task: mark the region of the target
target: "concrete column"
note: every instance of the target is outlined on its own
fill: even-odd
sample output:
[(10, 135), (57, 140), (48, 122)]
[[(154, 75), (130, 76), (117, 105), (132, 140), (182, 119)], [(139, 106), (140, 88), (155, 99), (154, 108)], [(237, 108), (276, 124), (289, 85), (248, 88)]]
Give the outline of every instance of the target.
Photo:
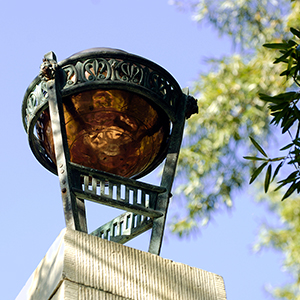
[(176, 262), (145, 252), (80, 232), (68, 229), (64, 229), (53, 244), (16, 299), (17, 300), (101, 300), (176, 300), (226, 300), (224, 282), (221, 276)]

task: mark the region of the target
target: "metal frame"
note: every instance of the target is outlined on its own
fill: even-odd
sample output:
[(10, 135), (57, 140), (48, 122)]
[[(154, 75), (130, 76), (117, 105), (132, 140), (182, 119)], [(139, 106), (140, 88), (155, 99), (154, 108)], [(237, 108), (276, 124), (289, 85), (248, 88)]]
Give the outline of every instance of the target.
[[(74, 55), (58, 64), (54, 52), (46, 54), (41, 69), (40, 76), (35, 79), (29, 87), (24, 98), (22, 110), (24, 126), (28, 134), (30, 147), (37, 158), (47, 169), (59, 176), (66, 226), (72, 229), (87, 232), (85, 209), (84, 201), (87, 200), (125, 210), (126, 212), (95, 230), (91, 234), (117, 242), (124, 243), (147, 230), (152, 229), (149, 252), (159, 255), (161, 247), (168, 206), (183, 134), (185, 119), (197, 111), (197, 104), (195, 99), (183, 93), (175, 79), (165, 70), (149, 60), (118, 50), (97, 48)], [(172, 123), (172, 127), (166, 152), (161, 155), (152, 167), (145, 170), (139, 177), (143, 176), (152, 171), (162, 160), (166, 158), (160, 186), (159, 187), (78, 165), (70, 162), (67, 141), (62, 103), (64, 97), (78, 92), (97, 88), (108, 89), (121, 89), (134, 92), (144, 96), (156, 106), (160, 107), (167, 115)], [(47, 155), (34, 133), (34, 130), (39, 114), (49, 106), (56, 157), (56, 165)]]

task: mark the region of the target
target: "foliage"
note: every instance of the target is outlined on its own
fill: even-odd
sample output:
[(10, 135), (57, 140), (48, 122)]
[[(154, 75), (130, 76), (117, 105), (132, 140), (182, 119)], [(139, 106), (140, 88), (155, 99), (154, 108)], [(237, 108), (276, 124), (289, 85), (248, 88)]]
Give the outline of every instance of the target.
[(211, 25), (218, 31), (220, 35), (225, 35), (230, 37), (235, 44), (247, 48), (253, 48), (264, 43), (268, 36), (280, 38), (284, 30), (283, 16), (286, 15), (290, 8), (290, 1), (279, 1), (281, 2), (266, 0), (173, 0), (169, 1), (182, 9), (191, 9), (193, 14), (193, 19), (199, 23), (202, 22), (211, 26)]
[(280, 202), (281, 195), (277, 192), (271, 191), (273, 192), (269, 192), (270, 197), (262, 196), (261, 201), (265, 201), (268, 205), (271, 212), (273, 212), (275, 216), (280, 216), (280, 224), (265, 224), (262, 226), (258, 240), (255, 246), (255, 250), (259, 251), (261, 248), (268, 247), (275, 249), (284, 253), (285, 255), (285, 259), (283, 265), (283, 270), (289, 272), (292, 276), (292, 280), (287, 284), (281, 287), (273, 288), (268, 288), (269, 291), (274, 297), (279, 299), (300, 300), (300, 254), (299, 250), (300, 240), (300, 212), (299, 199), (295, 197), (291, 196), (288, 201)]
[[(243, 159), (241, 153), (249, 153), (251, 145), (249, 141), (249, 134), (255, 139), (267, 139), (270, 135), (268, 112), (266, 102), (260, 100), (258, 93), (270, 94), (272, 92), (278, 93), (290, 84), (284, 78), (278, 79), (277, 75), (281, 69), (278, 64), (273, 64), (274, 54), (260, 46), (256, 48), (257, 43), (265, 43), (286, 35), (282, 21), (283, 7), (287, 10), (290, 4), (289, 0), (282, 1), (278, 4), (274, 1), (260, 1), (236, 0), (228, 1), (198, 0), (197, 2), (185, 1), (183, 5), (191, 7), (197, 21), (210, 22), (221, 34), (231, 37), (234, 44), (239, 45), (243, 51), (218, 59), (211, 58), (208, 62), (210, 68), (208, 72), (199, 75), (199, 79), (194, 85), (192, 93), (198, 97), (199, 114), (189, 119), (185, 133), (185, 138), (179, 161), (179, 180), (181, 184), (177, 190), (186, 204), (186, 210), (181, 210), (177, 215), (173, 216), (172, 230), (180, 235), (187, 235), (200, 224), (206, 224), (216, 211), (223, 208), (230, 208), (233, 204), (233, 195), (236, 190), (244, 187), (247, 180), (247, 174), (253, 166), (250, 162)], [(239, 27), (239, 31), (232, 31), (230, 23)], [(253, 19), (254, 11), (260, 16)], [(200, 10), (201, 5), (206, 7), (204, 11)], [(243, 40), (242, 36), (248, 38)]]
[[(243, 187), (249, 170), (255, 165), (250, 181), (260, 183), (258, 176), (263, 169), (267, 170), (265, 178), (262, 183), (267, 194), (261, 200), (268, 204), (270, 209), (280, 220), (280, 225), (265, 224), (261, 230), (256, 249), (267, 247), (278, 249), (285, 255), (284, 269), (294, 276), (291, 283), (284, 286), (269, 289), (274, 298), (300, 300), (300, 257), (299, 252), (300, 238), (300, 208), (294, 192), (299, 192), (298, 166), (299, 162), (299, 111), (298, 107), (299, 55), (298, 40), (289, 40), (290, 33), (288, 28), (292, 27), (292, 34), (299, 38), (300, 2), (287, 0), (276, 1), (258, 0), (251, 1), (245, 0), (175, 0), (171, 2), (182, 8), (192, 10), (196, 21), (212, 25), (222, 35), (231, 37), (234, 44), (240, 49), (238, 54), (209, 61), (211, 68), (207, 73), (202, 73), (194, 86), (193, 94), (198, 94), (200, 113), (189, 120), (179, 163), (179, 181), (184, 182), (177, 190), (186, 204), (186, 211), (174, 217), (172, 229), (180, 235), (186, 235), (200, 224), (204, 224), (222, 207), (230, 208), (233, 204), (233, 195), (236, 190)], [(263, 148), (268, 149), (268, 143), (276, 139), (269, 127), (270, 120), (268, 103), (271, 103), (271, 122), (278, 125), (283, 132), (290, 133), (291, 141), (280, 149), (285, 154), (271, 159)], [(289, 197), (288, 201), (280, 202), (279, 191), (269, 191), (273, 181), (284, 170), (283, 166), (297, 167), (293, 172), (278, 184), (284, 186), (291, 184), (283, 197)], [(248, 153), (254, 149), (259, 152), (260, 156), (241, 158), (241, 153)], [(274, 51), (265, 48), (276, 48), (281, 55), (276, 58)], [(278, 164), (273, 172), (272, 168), (273, 163)], [(255, 141), (263, 141), (262, 147)]]
[[(185, 234), (199, 223), (205, 224), (214, 212), (222, 207), (232, 207), (232, 193), (237, 189), (241, 188), (247, 180), (249, 164), (239, 154), (250, 146), (248, 135), (263, 137), (269, 133), (269, 121), (267, 117), (267, 108), (265, 103), (258, 98), (258, 91), (268, 91), (270, 86), (279, 91), (286, 80), (278, 80), (276, 76), (268, 76), (270, 69), (276, 74), (280, 70), (272, 64), (273, 57), (266, 51), (261, 51), (256, 57), (245, 63), (240, 55), (235, 55), (230, 58), (226, 58), (213, 62), (218, 64), (218, 70), (201, 76), (195, 87), (195, 91), (202, 91), (199, 95), (199, 114), (191, 118), (185, 131), (185, 138), (179, 161), (179, 177), (182, 184), (178, 187), (178, 192), (186, 197), (188, 214), (174, 220), (173, 230), (181, 234)], [(265, 63), (260, 62), (264, 59)]]
[[(285, 64), (285, 68), (280, 74), (280, 76), (286, 76), (286, 78), (293, 78), (294, 83), (293, 90), (273, 96), (269, 96), (261, 93), (260, 98), (270, 104), (269, 108), (273, 117), (270, 124), (280, 125), (283, 134), (287, 132), (291, 138), (291, 142), (280, 149), (281, 151), (288, 150), (287, 154), (283, 156), (274, 158), (269, 158), (265, 152), (256, 141), (252, 137), (252, 142), (257, 149), (264, 157), (244, 157), (247, 159), (264, 161), (254, 172), (251, 178), (250, 183), (254, 181), (264, 168), (267, 167), (265, 179), (265, 192), (267, 192), (271, 181), (275, 179), (278, 174), (280, 169), (286, 164), (293, 165), (295, 169), (286, 178), (279, 181), (277, 189), (290, 184), (282, 199), (283, 200), (289, 197), (295, 192), (299, 193), (300, 191), (300, 132), (300, 112), (298, 106), (300, 98), (299, 88), (300, 84), (298, 80), (300, 68), (300, 45), (294, 40), (290, 39), (281, 43), (276, 43), (264, 44), (265, 47), (279, 50), (280, 56), (274, 60), (275, 65), (279, 63)], [(300, 31), (294, 28), (290, 28), (291, 32), (296, 38), (300, 39)], [(279, 162), (276, 168), (272, 176), (272, 165), (275, 162)]]

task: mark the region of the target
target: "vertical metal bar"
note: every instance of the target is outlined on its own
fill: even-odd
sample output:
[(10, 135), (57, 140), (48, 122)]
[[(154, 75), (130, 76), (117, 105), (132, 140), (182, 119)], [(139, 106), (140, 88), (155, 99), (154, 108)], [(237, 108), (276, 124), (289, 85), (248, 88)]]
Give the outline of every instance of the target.
[(89, 188), (89, 176), (84, 176), (84, 191), (86, 191), (87, 192)]
[(105, 193), (105, 180), (101, 180), (100, 183), (100, 195), (104, 195)]
[(170, 143), (161, 181), (161, 186), (166, 188), (166, 192), (158, 195), (156, 206), (156, 210), (163, 212), (163, 216), (155, 219), (154, 218), (152, 231), (149, 248), (149, 252), (153, 254), (159, 255), (161, 250), (162, 241), (163, 237), (167, 211), (171, 194), (171, 191), (175, 174), (177, 162), (181, 145), (184, 127), (185, 119), (185, 108), (187, 97), (184, 93), (178, 104), (176, 121), (173, 125), (172, 134), (170, 139)]
[(148, 207), (146, 205), (145, 198), (145, 194), (144, 190), (142, 190), (141, 197), (141, 205), (144, 207)]
[(136, 188), (132, 188), (133, 194), (133, 204), (135, 205), (139, 204), (137, 202), (137, 195), (138, 197), (137, 193), (137, 189)]
[(150, 204), (150, 200), (151, 194), (149, 193), (147, 194), (145, 194), (145, 207), (147, 207), (148, 209), (148, 207), (152, 208)]
[(97, 178), (96, 180), (93, 176), (92, 179), (92, 191), (96, 196), (97, 192)]
[(130, 202), (130, 190), (126, 185), (125, 187), (125, 202), (128, 203)]
[(150, 208), (155, 209), (155, 206), (157, 202), (157, 193), (151, 192), (149, 192), (149, 200), (148, 198), (149, 206)]
[(109, 192), (109, 197), (112, 198), (113, 196), (113, 184), (110, 180), (108, 184)]
[(117, 183), (119, 184), (116, 184), (117, 188), (117, 200), (119, 200), (120, 202), (121, 198), (121, 184)]
[(76, 198), (72, 192), (71, 177), (68, 164), (69, 162), (69, 154), (65, 128), (63, 110), (59, 89), (57, 89), (57, 82), (55, 78), (46, 81), (48, 96), (49, 108), (52, 128), (58, 174), (60, 183), (63, 206), (66, 224), (67, 227), (75, 230), (87, 232), (87, 231), (84, 200)]

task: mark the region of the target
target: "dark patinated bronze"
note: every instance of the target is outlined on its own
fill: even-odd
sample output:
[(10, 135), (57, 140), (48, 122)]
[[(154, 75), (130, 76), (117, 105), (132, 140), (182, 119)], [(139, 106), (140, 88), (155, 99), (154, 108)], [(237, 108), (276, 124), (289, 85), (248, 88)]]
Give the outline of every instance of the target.
[[(85, 200), (91, 201), (124, 210), (123, 214), (94, 230), (90, 234), (117, 242), (124, 243), (131, 239), (152, 228), (149, 252), (156, 254), (160, 253), (167, 211), (181, 143), (185, 120), (198, 110), (196, 100), (187, 94), (183, 93), (175, 79), (165, 70), (158, 65), (144, 58), (119, 50), (104, 48), (94, 48), (73, 55), (58, 63), (53, 52), (46, 54), (41, 66), (40, 75), (35, 78), (25, 93), (22, 109), (23, 123), (29, 138), (29, 143), (34, 155), (45, 168), (58, 175), (66, 223), (66, 227), (88, 233), (85, 209)], [(156, 168), (164, 160), (164, 167), (160, 187), (134, 180), (144, 176)]]

